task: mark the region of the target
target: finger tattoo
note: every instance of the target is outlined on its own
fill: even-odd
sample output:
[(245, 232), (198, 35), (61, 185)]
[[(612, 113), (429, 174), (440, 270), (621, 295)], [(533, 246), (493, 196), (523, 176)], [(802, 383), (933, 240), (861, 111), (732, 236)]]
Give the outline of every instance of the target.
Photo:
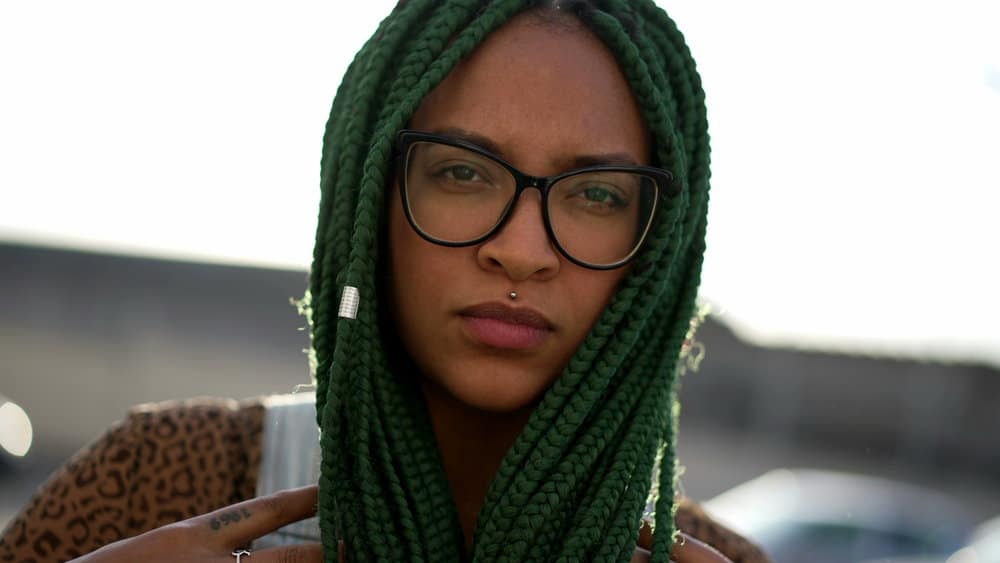
[(210, 521), (210, 527), (214, 530), (219, 530), (224, 527), (241, 521), (242, 520), (250, 518), (251, 514), (246, 508), (242, 508), (238, 510), (235, 509), (225, 512), (216, 517), (212, 517)]

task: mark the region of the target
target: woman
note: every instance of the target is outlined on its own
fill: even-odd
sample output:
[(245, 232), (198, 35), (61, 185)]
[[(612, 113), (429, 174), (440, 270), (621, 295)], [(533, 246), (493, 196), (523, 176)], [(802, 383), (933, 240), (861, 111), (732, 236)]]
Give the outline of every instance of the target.
[[(466, 2), (402, 1), (352, 63), (334, 102), (324, 142), (321, 203), (308, 306), (317, 373), (316, 408), (322, 456), (320, 484), (227, 506), (202, 516), (194, 500), (166, 518), (183, 521), (105, 546), (80, 561), (239, 561), (251, 552), (241, 549), (273, 529), (311, 515), (318, 503), (321, 542), (257, 549), (253, 561), (629, 560), (726, 561), (720, 554), (694, 540), (674, 542), (674, 374), (693, 310), (702, 257), (708, 184), (708, 148), (703, 96), (693, 62), (672, 22), (650, 2)], [(192, 491), (207, 478), (242, 484), (226, 494), (204, 492), (228, 502), (249, 497), (245, 484), (256, 479), (256, 459), (235, 463), (186, 460), (181, 466), (199, 466)], [(639, 530), (657, 462), (659, 494), (651, 524)], [(157, 500), (127, 505), (114, 516), (126, 520), (149, 515)], [(6, 545), (31, 543), (28, 518), (3, 538)], [(58, 487), (49, 486), (32, 509), (41, 512)], [(109, 543), (131, 533), (103, 527)], [(150, 422), (138, 440), (152, 439), (159, 426)]]

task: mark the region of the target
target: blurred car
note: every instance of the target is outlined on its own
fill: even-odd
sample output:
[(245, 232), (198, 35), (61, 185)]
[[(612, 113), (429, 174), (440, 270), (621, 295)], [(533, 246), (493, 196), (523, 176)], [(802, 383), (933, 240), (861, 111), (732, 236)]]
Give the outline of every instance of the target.
[(977, 526), (973, 532), (968, 545), (953, 555), (946, 563), (1000, 563), (1000, 515)]
[(782, 469), (772, 471), (723, 493), (705, 503), (705, 508), (721, 522), (757, 541), (777, 563), (841, 563), (919, 561), (944, 563), (952, 554), (963, 547), (971, 529), (970, 521), (956, 501), (940, 493), (886, 479), (821, 470)]

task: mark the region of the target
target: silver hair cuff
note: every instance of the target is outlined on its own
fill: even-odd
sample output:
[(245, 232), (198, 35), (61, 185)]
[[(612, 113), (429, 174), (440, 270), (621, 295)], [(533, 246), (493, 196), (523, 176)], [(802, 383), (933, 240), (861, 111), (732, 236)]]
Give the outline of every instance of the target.
[(343, 290), (342, 297), (340, 302), (338, 316), (351, 319), (356, 319), (358, 309), (360, 300), (359, 292), (357, 288), (352, 286), (345, 286)]

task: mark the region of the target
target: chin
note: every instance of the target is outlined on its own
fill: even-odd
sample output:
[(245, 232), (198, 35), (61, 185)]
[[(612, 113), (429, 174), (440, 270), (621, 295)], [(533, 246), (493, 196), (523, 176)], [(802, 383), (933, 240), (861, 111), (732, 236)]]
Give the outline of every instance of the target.
[(458, 402), (481, 411), (497, 413), (510, 413), (528, 408), (534, 408), (554, 378), (541, 378), (536, 374), (514, 369), (493, 369), (472, 367), (462, 373), (447, 374), (436, 382)]

